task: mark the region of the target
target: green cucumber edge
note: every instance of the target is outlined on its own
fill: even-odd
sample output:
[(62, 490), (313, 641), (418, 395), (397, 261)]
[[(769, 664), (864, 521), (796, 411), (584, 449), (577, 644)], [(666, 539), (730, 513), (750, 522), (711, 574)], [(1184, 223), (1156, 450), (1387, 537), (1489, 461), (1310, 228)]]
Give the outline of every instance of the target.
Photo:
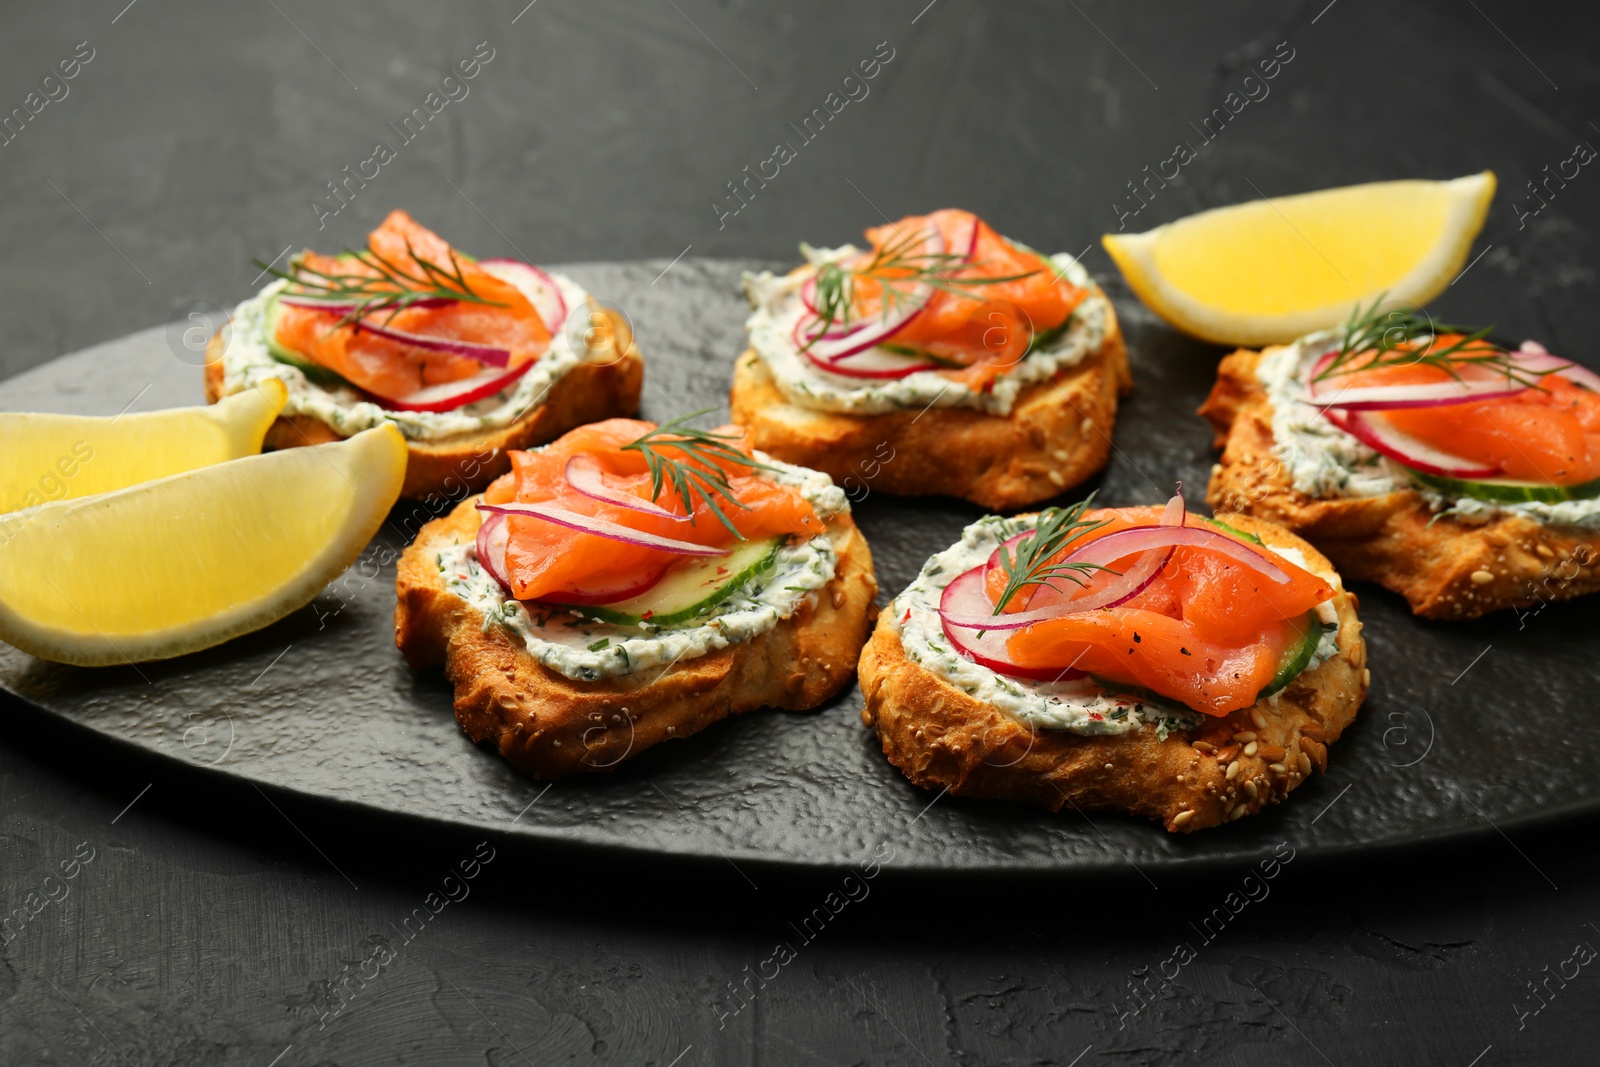
[(1241, 530), (1220, 520), (1204, 516), (1197, 516), (1206, 522), (1218, 528), (1243, 538), (1251, 543), (1264, 546), (1262, 539), (1255, 534)]
[(1299, 644), (1281, 660), (1279, 670), (1268, 684), (1258, 695), (1258, 701), (1280, 693), (1304, 671), (1314, 655), (1324, 633), (1333, 627), (1324, 626), (1313, 609), (1301, 617), (1307, 621), (1307, 629)]
[(302, 355), (284, 347), (275, 340), (276, 322), (280, 307), (278, 298), (275, 294), (269, 300), (264, 312), (264, 344), (269, 354), (275, 361), (300, 370), (308, 380), (322, 386), (341, 386), (353, 389), (358, 388), (336, 372), (312, 361)]
[(1505, 481), (1477, 481), (1429, 474), (1408, 468), (1408, 472), (1414, 480), (1454, 499), (1463, 497), (1500, 503), (1523, 503), (1528, 502), (1557, 503), (1600, 497), (1600, 479), (1571, 486), (1551, 485)]
[[(701, 600), (680, 611), (664, 615), (652, 615), (646, 620), (643, 615), (617, 611), (602, 605), (567, 605), (554, 602), (545, 602), (579, 616), (616, 625), (635, 626), (647, 621), (655, 628), (666, 628), (701, 617), (755, 579), (773, 568), (779, 552), (788, 542), (788, 537), (770, 538), (769, 551)], [(650, 596), (647, 592), (630, 600), (637, 600)]]

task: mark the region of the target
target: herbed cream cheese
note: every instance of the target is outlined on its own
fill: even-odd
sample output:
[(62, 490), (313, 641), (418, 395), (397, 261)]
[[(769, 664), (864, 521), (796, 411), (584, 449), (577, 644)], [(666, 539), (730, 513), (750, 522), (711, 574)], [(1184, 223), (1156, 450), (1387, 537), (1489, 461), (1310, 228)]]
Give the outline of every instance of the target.
[[(792, 540), (779, 549), (773, 565), (751, 579), (706, 615), (676, 626), (618, 625), (580, 617), (559, 608), (511, 599), (502, 586), (479, 565), (474, 543), (457, 544), (437, 551), (436, 559), (449, 591), (482, 613), (485, 630), (498, 624), (521, 640), (530, 656), (546, 667), (574, 680), (589, 681), (622, 676), (653, 667), (667, 667), (757, 637), (791, 616), (836, 575), (838, 559), (829, 534), (823, 533), (805, 540)], [(755, 457), (775, 469), (764, 473), (781, 484), (797, 489), (824, 522), (850, 510), (845, 494), (824, 473), (785, 464), (756, 451)]]
[[(803, 269), (792, 274), (745, 273), (742, 281), (752, 312), (746, 323), (751, 347), (767, 367), (779, 389), (790, 402), (813, 409), (854, 414), (881, 414), (908, 408), (943, 407), (971, 408), (1008, 416), (1020, 391), (1079, 363), (1103, 345), (1112, 313), (1108, 300), (1073, 256), (1061, 252), (1046, 261), (1069, 282), (1088, 291), (1058, 336), (1028, 352), (1013, 369), (998, 378), (988, 392), (978, 392), (931, 371), (920, 371), (899, 379), (881, 380), (851, 378), (823, 372), (799, 351), (792, 335), (804, 311), (799, 290), (811, 272)], [(854, 245), (825, 250), (801, 246), (811, 268), (860, 253)]]
[[(451, 411), (425, 412), (392, 410), (376, 404), (357, 391), (343, 386), (328, 386), (311, 381), (299, 368), (280, 362), (271, 355), (266, 345), (266, 314), (271, 298), (289, 284), (280, 279), (238, 305), (225, 335), (226, 346), (223, 355), (224, 393), (230, 394), (257, 386), (265, 378), (277, 378), (285, 384), (289, 396), (282, 414), (312, 416), (346, 437), (386, 422), (395, 424), (408, 440), (430, 440), (508, 426), (541, 402), (552, 385), (581, 361), (566, 330), (557, 330), (549, 347), (530, 370), (503, 392)], [(554, 272), (552, 276), (568, 308), (580, 308), (588, 301), (588, 293), (568, 277)]]
[(1468, 497), (1451, 498), (1413, 479), (1407, 469), (1330, 423), (1318, 408), (1309, 405), (1304, 381), (1312, 364), (1340, 342), (1338, 333), (1326, 330), (1262, 355), (1256, 374), (1266, 393), (1272, 411), (1273, 453), (1289, 473), (1295, 490), (1313, 498), (1368, 497), (1406, 491), (1420, 493), (1433, 511), (1469, 523), (1486, 523), (1501, 515), (1517, 515), (1540, 524), (1595, 527), (1600, 524), (1600, 498), (1555, 502), (1500, 502)]

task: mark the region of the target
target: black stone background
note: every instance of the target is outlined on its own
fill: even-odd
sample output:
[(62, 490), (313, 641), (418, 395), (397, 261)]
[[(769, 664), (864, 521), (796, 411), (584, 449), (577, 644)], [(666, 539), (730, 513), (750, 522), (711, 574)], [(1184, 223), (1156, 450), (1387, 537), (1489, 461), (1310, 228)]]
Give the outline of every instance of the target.
[[(900, 3), (774, 6), (643, 0), (637, 3), (315, 5), (285, 0), (219, 5), (119, 0), (0, 11), (0, 110), (19, 106), (49, 68), (88, 40), (95, 58), (0, 154), (0, 374), (165, 321), (197, 301), (228, 305), (252, 289), (251, 259), (293, 245), (354, 243), (390, 206), (403, 205), (465, 247), (552, 262), (713, 256), (791, 259), (795, 240), (841, 242), (878, 218), (960, 203), (1039, 247), (1078, 250), (1115, 227), (1124, 184), (1155, 164), (1284, 40), (1295, 59), (1133, 220), (1135, 229), (1236, 200), (1371, 179), (1497, 171), (1503, 187), (1473, 254), (1488, 249), (1435, 307), (1594, 360), (1596, 193), (1587, 167), (1540, 210), (1523, 184), (1596, 137), (1595, 17), (1579, 7), (1493, 2), (1173, 5)], [(659, 860), (615, 860), (509, 843), (414, 942), (392, 930), (480, 840), (228, 787), (39, 721), (10, 715), (0, 723), (0, 899), (9, 913), (88, 841), (95, 857), (0, 950), (0, 1062), (93, 1064), (636, 1063), (1589, 1063), (1598, 985), (1573, 948), (1600, 940), (1593, 818), (1364, 860), (1292, 861), (1208, 943), (1190, 926), (1245, 887), (1246, 870), (1202, 876), (928, 880), (882, 873), (808, 945), (789, 930), (842, 880)], [(480, 75), (320, 234), (309, 203), (346, 164), (354, 165), (481, 40), (496, 51)], [(719, 223), (713, 205), (883, 40), (896, 50), (866, 99), (850, 106), (742, 212)], [(800, 949), (744, 1009), (727, 987), (763, 967), (781, 938)], [(1539, 717), (1538, 678), (1505, 695), (1507, 716)], [(1180, 940), (1199, 949), (1193, 960), (1161, 977)], [(1506, 751), (1532, 783), (1541, 768)], [(1090, 269), (1112, 269), (1096, 245)]]

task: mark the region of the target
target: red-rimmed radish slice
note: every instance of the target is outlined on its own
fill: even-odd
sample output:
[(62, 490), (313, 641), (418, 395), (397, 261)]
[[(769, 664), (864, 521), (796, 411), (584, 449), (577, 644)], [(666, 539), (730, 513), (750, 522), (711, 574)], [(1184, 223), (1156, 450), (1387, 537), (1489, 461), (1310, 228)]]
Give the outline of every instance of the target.
[[(1217, 552), (1278, 584), (1289, 582), (1291, 576), (1272, 558), (1211, 528), (1156, 525), (1133, 527), (1117, 531), (1087, 543), (1063, 557), (1062, 563), (1085, 563), (1106, 567), (1135, 554), (1164, 548), (1191, 547)], [(969, 615), (946, 614), (941, 603), (941, 616), (948, 625), (969, 629), (994, 629), (1015, 630), (1047, 619), (1108, 606), (1099, 593), (1086, 590), (1085, 594), (1038, 609), (994, 615), (992, 602), (985, 611)]]
[(430, 412), (449, 411), (497, 394), (528, 372), (536, 361), (531, 360), (511, 369), (493, 368), (473, 377), (427, 387), (402, 398), (378, 397), (383, 406), (396, 410)]
[(655, 503), (605, 484), (601, 466), (592, 456), (579, 454), (572, 457), (565, 468), (565, 477), (569, 485), (580, 494), (601, 501), (644, 514), (679, 522), (688, 521), (692, 516), (677, 514)]
[(1600, 375), (1588, 368), (1554, 355), (1537, 342), (1525, 340), (1520, 349), (1512, 355), (1519, 368), (1531, 373), (1542, 374), (1555, 373), (1595, 392), (1600, 392)]
[(630, 599), (646, 592), (660, 582), (666, 571), (665, 568), (629, 575), (595, 575), (579, 589), (547, 593), (538, 599), (543, 602), (561, 605), (588, 606), (600, 606)]
[[(1117, 607), (1139, 595), (1158, 577), (1172, 557), (1174, 546), (1163, 551), (1157, 549), (1142, 553), (1133, 564), (1119, 574), (1102, 572), (1086, 575), (1084, 586), (1075, 585), (1068, 579), (1062, 579), (1059, 586), (1041, 585), (1033, 587), (1023, 608), (1032, 611), (1055, 607), (1053, 614)], [(1187, 519), (1180, 482), (1178, 490), (1165, 506), (1160, 525), (1175, 528), (1182, 527)], [(992, 571), (1003, 568), (998, 547), (986, 563), (987, 570)], [(1027, 531), (1007, 540), (1004, 545), (1014, 553), (1018, 544), (1033, 532)]]
[(508, 533), (504, 515), (489, 515), (484, 517), (477, 534), (475, 547), (478, 560), (484, 571), (509, 593), (510, 585), (505, 576), (505, 554)]
[(1399, 431), (1381, 415), (1352, 411), (1341, 412), (1330, 409), (1324, 415), (1338, 427), (1376, 451), (1411, 469), (1438, 476), (1474, 479), (1492, 477), (1501, 473), (1500, 469), (1447, 453)]
[(813, 350), (806, 350), (805, 355), (819, 369), (827, 373), (844, 377), (868, 379), (893, 379), (902, 378), (919, 371), (936, 370), (940, 365), (929, 361), (876, 348), (872, 348), (834, 361), (827, 361), (816, 356)]
[(563, 326), (570, 311), (555, 280), (539, 267), (512, 259), (485, 259), (478, 262), (479, 267), (498, 278), (517, 287), (529, 300), (549, 331), (553, 334)]
[(584, 533), (637, 546), (676, 554), (708, 557), (726, 555), (728, 550), (643, 532), (598, 517), (583, 515), (544, 503), (518, 503), (496, 504), (478, 503), (477, 508), (488, 513), (520, 517), (532, 517)]
[(944, 612), (978, 615), (993, 609), (985, 589), (984, 566), (980, 565), (958, 576), (943, 590), (940, 609), (942, 627), (947, 638), (961, 655), (984, 667), (999, 673), (1046, 681), (1060, 680), (1065, 681), (1084, 677), (1086, 673), (1075, 669), (1024, 667), (1013, 662), (1007, 653), (1006, 642), (1010, 635), (1008, 630), (991, 629), (982, 633), (971, 630), (957, 630), (944, 620)]
[(354, 324), (360, 329), (396, 342), (427, 350), (447, 353), (473, 359), (488, 366), (504, 368), (509, 365), (511, 353), (508, 349), (469, 341), (426, 336), (398, 330), (367, 320), (359, 320)]
[[(825, 329), (814, 313), (801, 316), (794, 333), (797, 346), (814, 358), (831, 362), (869, 349), (894, 336), (923, 311), (934, 291), (933, 285), (921, 281), (899, 296), (882, 314), (876, 315), (843, 332), (838, 332), (838, 323)], [(930, 227), (925, 233), (919, 256), (938, 256), (944, 254), (945, 244), (937, 229)]]
[(1500, 378), (1496, 380), (1466, 381), (1454, 380), (1435, 383), (1386, 387), (1366, 387), (1329, 390), (1318, 393), (1312, 401), (1316, 406), (1354, 411), (1375, 411), (1448, 406), (1474, 401), (1494, 400), (1514, 396), (1527, 390), (1525, 386)]

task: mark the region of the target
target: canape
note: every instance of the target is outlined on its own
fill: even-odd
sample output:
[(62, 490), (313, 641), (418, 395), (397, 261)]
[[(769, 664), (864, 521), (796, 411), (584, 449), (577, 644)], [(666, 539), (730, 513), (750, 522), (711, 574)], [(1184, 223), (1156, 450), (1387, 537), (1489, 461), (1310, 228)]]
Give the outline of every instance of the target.
[(512, 471), (421, 530), (397, 567), (396, 642), (414, 668), (442, 665), (455, 690), (456, 717), (473, 741), (491, 741), (511, 764), (540, 778), (609, 770), (660, 741), (688, 736), (721, 719), (765, 706), (799, 710), (814, 708), (846, 686), (871, 623), (876, 586), (869, 548), (853, 523), (847, 498), (826, 474), (791, 466), (748, 448), (735, 427), (709, 432), (685, 424), (613, 419), (576, 429), (544, 448), (511, 453)]
[(749, 347), (736, 363), (731, 399), (732, 421), (746, 427), (751, 444), (779, 458), (828, 472), (854, 496), (871, 489), (902, 495), (947, 494), (1003, 510), (1054, 497), (1098, 471), (1108, 458), (1118, 401), (1131, 387), (1126, 350), (1111, 303), (1072, 255), (1043, 256), (1002, 236), (970, 212), (948, 209), (866, 230), (869, 248), (802, 249), (808, 262), (786, 275), (746, 275)]
[(508, 468), (507, 451), (547, 442), (580, 424), (637, 411), (643, 367), (625, 318), (595, 301), (571, 278), (511, 259), (472, 259), (397, 209), (369, 237), (367, 248), (331, 257), (308, 251), (294, 255), (272, 283), (238, 306), (231, 321), (207, 345), (206, 394), (211, 402), (277, 377), (288, 388), (288, 403), (265, 439), (269, 449), (328, 442), (388, 422), (408, 439), (408, 468), (402, 495), (416, 499), (440, 492), (455, 498), (481, 488)]
[(1355, 603), (1326, 558), (1286, 529), (1248, 516), (1225, 515), (1216, 521), (1187, 513), (1177, 495), (1165, 506), (1089, 510), (1086, 503), (1013, 518), (986, 517), (966, 528), (960, 541), (929, 559), (916, 579), (885, 610), (859, 661), (865, 722), (876, 730), (886, 755), (915, 785), (963, 796), (1014, 800), (1049, 808), (1122, 810), (1160, 820), (1169, 831), (1188, 832), (1244, 817), (1283, 800), (1314, 771), (1325, 771), (1329, 746), (1353, 720), (1367, 690), (1366, 652)]
[(1376, 305), (1339, 330), (1314, 334), (1287, 346), (1235, 352), (1222, 361), (1216, 386), (1200, 412), (1214, 424), (1223, 453), (1210, 481), (1208, 498), (1215, 507), (1246, 512), (1285, 524), (1327, 553), (1347, 579), (1374, 581), (1402, 595), (1419, 617), (1468, 620), (1499, 609), (1528, 607), (1593, 592), (1600, 582), (1600, 375), (1529, 342), (1512, 351), (1488, 340), (1485, 332), (1438, 325), (1422, 315), (1384, 311)]

